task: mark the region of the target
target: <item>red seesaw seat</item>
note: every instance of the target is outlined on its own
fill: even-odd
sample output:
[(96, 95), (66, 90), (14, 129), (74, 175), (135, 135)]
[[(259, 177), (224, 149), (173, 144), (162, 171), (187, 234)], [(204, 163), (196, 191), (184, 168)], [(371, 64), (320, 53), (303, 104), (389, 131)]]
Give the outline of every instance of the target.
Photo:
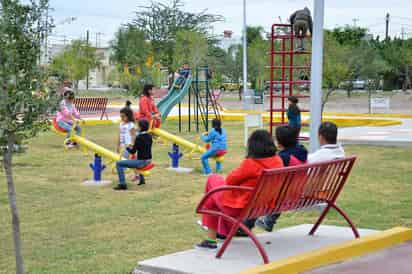
[(59, 126), (57, 122), (57, 121), (56, 117), (53, 117), (52, 121), (52, 125), (54, 129), (58, 132), (63, 133), (67, 133), (67, 131), (60, 127)]
[(153, 163), (151, 163), (149, 164), (144, 167), (139, 169), (135, 169), (139, 174), (144, 176), (148, 176), (152, 173), (150, 172), (155, 166), (155, 164)]
[[(216, 153), (216, 157), (221, 157), (227, 154), (227, 151), (225, 150), (217, 150)], [(211, 145), (209, 142), (208, 144), (205, 145), (207, 146), (205, 146), (207, 150), (210, 149)]]
[(155, 166), (155, 164), (153, 163), (151, 163), (145, 166), (146, 167), (135, 169), (138, 171), (148, 171), (154, 168)]

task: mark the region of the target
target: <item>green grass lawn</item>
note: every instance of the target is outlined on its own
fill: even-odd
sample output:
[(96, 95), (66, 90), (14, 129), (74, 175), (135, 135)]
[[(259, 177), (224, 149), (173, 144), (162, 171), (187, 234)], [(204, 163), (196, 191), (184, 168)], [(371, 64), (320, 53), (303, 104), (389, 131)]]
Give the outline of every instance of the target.
[[(64, 152), (62, 148), (62, 138), (48, 132), (31, 141), (28, 152), (15, 158), (15, 175), (22, 226), (25, 262), (28, 273), (128, 273), (139, 260), (191, 248), (203, 235), (195, 223), (198, 218), (194, 212), (197, 203), (203, 194), (205, 178), (199, 175), (200, 160), (186, 158), (181, 165), (196, 168), (196, 172), (188, 175), (175, 174), (165, 170), (169, 163), (166, 152), (170, 150), (169, 145), (155, 145), (154, 158), (157, 166), (145, 187), (131, 186), (130, 191), (119, 193), (112, 191), (110, 186), (99, 188), (85, 187), (80, 184), (93, 176), (88, 166), (93, 156), (85, 157), (78, 151)], [(359, 160), (339, 202), (361, 228), (386, 229), (395, 226), (412, 226), (412, 171), (411, 167), (412, 149), (351, 146), (346, 146), (347, 153), (359, 155)], [(7, 192), (4, 174), (0, 172), (0, 273), (12, 273), (14, 269), (13, 246), (11, 234), (10, 214), (7, 199)], [(226, 125), (229, 136), (230, 153), (224, 165), (225, 174), (238, 164), (244, 155), (242, 123)], [(116, 137), (117, 125), (86, 128), (87, 133), (92, 140), (108, 148), (114, 149)], [(278, 227), (314, 222), (316, 215), (312, 213), (295, 213), (282, 216)], [(330, 214), (326, 223), (344, 225), (342, 219), (334, 214)], [(194, 141), (200, 139), (198, 134), (183, 133), (182, 136)], [(108, 167), (104, 174), (105, 179), (117, 180)], [(176, 131), (176, 124), (170, 123), (165, 127), (172, 132)]]

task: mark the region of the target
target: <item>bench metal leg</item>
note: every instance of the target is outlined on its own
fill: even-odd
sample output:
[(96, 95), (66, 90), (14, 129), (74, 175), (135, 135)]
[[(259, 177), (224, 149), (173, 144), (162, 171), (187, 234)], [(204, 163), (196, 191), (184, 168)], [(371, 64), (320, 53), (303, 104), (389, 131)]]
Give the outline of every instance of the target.
[(310, 236), (313, 236), (328, 213), (330, 209), (330, 208), (334, 208), (347, 222), (351, 228), (354, 234), (355, 238), (359, 238), (360, 236), (357, 229), (355, 225), (345, 212), (335, 204), (328, 204), (327, 208), (325, 209), (313, 227), (309, 233)]
[(242, 223), (236, 223), (238, 224), (234, 224), (227, 238), (222, 246), (218, 252), (216, 256), (216, 258), (221, 258), (223, 255), (226, 249), (232, 240), (236, 233), (239, 228), (240, 228), (249, 236), (256, 246), (264, 262), (264, 264), (269, 264), (269, 259), (267, 254), (264, 248), (254, 234)]

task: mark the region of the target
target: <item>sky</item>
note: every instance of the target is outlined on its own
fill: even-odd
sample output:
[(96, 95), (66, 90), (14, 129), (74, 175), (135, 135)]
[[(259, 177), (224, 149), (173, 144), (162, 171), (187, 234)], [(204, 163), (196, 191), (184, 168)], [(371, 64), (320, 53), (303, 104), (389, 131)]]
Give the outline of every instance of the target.
[[(105, 45), (112, 39), (117, 29), (123, 24), (131, 21), (138, 7), (146, 4), (150, 1), (144, 0), (50, 0), (50, 5), (53, 9), (52, 13), (56, 26), (51, 39), (55, 42), (61, 42), (65, 40), (85, 37), (86, 31), (90, 30), (92, 41), (100, 46)], [(390, 34), (400, 36), (403, 28), (405, 37), (412, 37), (412, 0), (325, 0), (325, 27), (330, 28), (337, 26), (343, 26), (347, 24), (360, 26), (369, 28), (371, 32), (375, 34), (384, 35), (385, 29), (385, 17), (387, 13), (391, 13)], [(307, 6), (312, 10), (313, 0), (287, 0), (282, 1), (272, 0), (247, 0), (248, 25), (260, 25), (269, 30), (272, 23), (281, 21), (285, 22), (291, 13), (295, 10)], [(243, 19), (242, 0), (186, 0), (185, 9), (192, 12), (200, 12), (206, 10), (210, 13), (224, 15), (225, 21), (214, 24), (214, 33), (219, 34), (226, 30), (233, 30), (236, 36), (240, 36)], [(63, 22), (70, 17), (76, 17), (75, 21), (69, 24)]]

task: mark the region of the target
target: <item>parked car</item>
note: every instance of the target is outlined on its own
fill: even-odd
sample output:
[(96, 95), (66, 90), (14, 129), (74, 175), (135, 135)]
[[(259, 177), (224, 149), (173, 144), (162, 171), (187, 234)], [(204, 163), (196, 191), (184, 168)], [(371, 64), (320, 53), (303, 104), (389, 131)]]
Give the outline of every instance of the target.
[(353, 89), (365, 89), (366, 87), (366, 81), (364, 80), (357, 79), (358, 80), (354, 80), (352, 83), (353, 85)]

